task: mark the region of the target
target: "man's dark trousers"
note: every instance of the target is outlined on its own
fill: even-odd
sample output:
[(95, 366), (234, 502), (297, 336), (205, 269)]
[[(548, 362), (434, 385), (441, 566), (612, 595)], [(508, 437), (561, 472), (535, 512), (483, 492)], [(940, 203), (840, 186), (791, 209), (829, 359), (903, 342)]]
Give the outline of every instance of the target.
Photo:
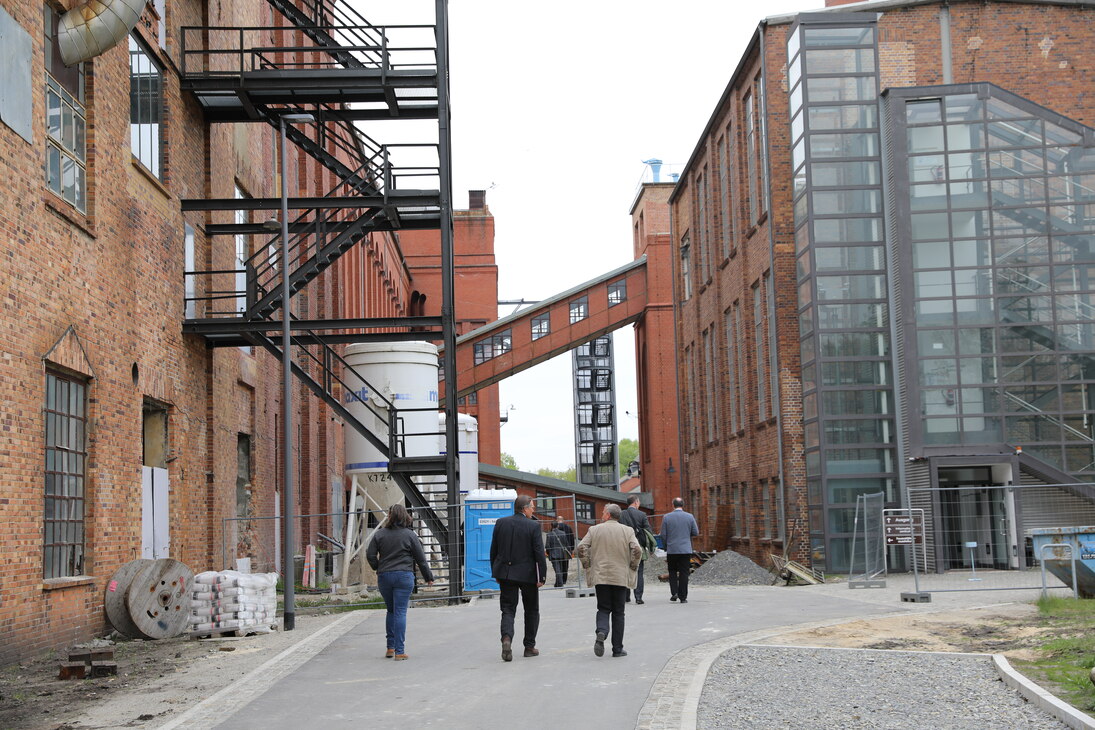
[(555, 576), (554, 587), (563, 587), (567, 581), (568, 573), (568, 566), (569, 560), (551, 560)]
[(640, 561), (637, 571), (636, 585), (633, 591), (635, 600), (638, 601), (642, 600), (644, 591), (644, 575), (645, 559)]
[(689, 554), (670, 554), (666, 556), (669, 573), (669, 581), (671, 596), (675, 596), (682, 600), (687, 600), (691, 555)]
[(538, 629), (539, 617), (538, 599), (539, 595), (537, 586), (533, 584), (499, 580), (500, 594), (499, 601), (502, 614), (501, 625), (501, 636), (514, 638), (514, 628), (516, 612), (519, 598), (524, 607), (524, 632), (523, 645), (527, 648), (534, 648)]
[(626, 586), (604, 585), (599, 584), (595, 586), (597, 602), (596, 631), (607, 636), (611, 635), (611, 646), (614, 654), (622, 651), (625, 622), (625, 604), (629, 590)]

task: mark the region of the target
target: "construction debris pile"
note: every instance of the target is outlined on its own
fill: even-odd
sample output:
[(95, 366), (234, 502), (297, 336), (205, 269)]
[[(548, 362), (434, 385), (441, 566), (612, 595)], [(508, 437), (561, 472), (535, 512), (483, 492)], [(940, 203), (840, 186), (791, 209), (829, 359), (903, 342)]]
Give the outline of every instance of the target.
[(776, 582), (777, 577), (745, 556), (730, 550), (724, 550), (713, 554), (699, 567), (694, 570), (690, 578), (690, 583), (701, 585), (733, 585), (737, 586), (752, 585), (770, 586)]
[(248, 574), (230, 570), (220, 572), (206, 571), (195, 576), (191, 596), (189, 621), (191, 636), (213, 635), (237, 632), (242, 634), (268, 630), (276, 619), (277, 599), (276, 595), (277, 573)]

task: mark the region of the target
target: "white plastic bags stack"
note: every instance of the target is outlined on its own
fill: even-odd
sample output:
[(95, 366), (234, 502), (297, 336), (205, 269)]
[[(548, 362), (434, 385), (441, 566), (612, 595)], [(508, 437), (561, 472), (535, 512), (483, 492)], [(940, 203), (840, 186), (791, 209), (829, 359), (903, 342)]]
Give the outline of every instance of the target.
[(236, 631), (242, 632), (268, 630), (276, 618), (276, 573), (246, 574), (231, 570), (221, 572), (209, 571), (198, 574), (194, 578), (189, 621), (191, 634), (209, 634)]

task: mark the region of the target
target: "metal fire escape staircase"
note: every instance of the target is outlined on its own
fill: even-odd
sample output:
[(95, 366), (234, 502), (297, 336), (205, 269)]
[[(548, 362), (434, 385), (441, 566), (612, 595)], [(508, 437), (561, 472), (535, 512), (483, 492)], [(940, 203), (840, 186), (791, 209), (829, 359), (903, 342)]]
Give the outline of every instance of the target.
[[(333, 173), (338, 182), (324, 197), (290, 198), (288, 283), (291, 298), (372, 232), (423, 229), (442, 229), (442, 258), (451, 262), (451, 216), (446, 87), (447, 25), (444, 0), (439, 0), (436, 26), (373, 26), (345, 0), (268, 0), (290, 23), (290, 27), (182, 28), (182, 89), (195, 95), (209, 123), (264, 122), (280, 129), (280, 116), (305, 112), (314, 115), (316, 124), (286, 127), (287, 139)], [(186, 333), (201, 334), (212, 347), (255, 345), (282, 359), (280, 340), (271, 336), (282, 329), (282, 317), (291, 316), (292, 342), (298, 353), (291, 367), (296, 378), (389, 460), (393, 480), (448, 553), (456, 545), (455, 508), (440, 516), (413, 480), (413, 476), (444, 474), (455, 492), (456, 412), (453, 405), (446, 434), (447, 456), (405, 458), (397, 409), (370, 387), (377, 401), (366, 404), (383, 434), (354, 417), (342, 399), (355, 397), (343, 378), (352, 369), (331, 345), (360, 341), (433, 340), (456, 343), (451, 305), (441, 317), (399, 317), (300, 321), (283, 302), (280, 223), (272, 230), (259, 222), (206, 225), (209, 236), (269, 236), (267, 245), (258, 246), (239, 270), (188, 271)], [(380, 144), (357, 127), (356, 121), (395, 119), (438, 119), (438, 143)], [(183, 200), (183, 211), (278, 211), (281, 198), (244, 198)], [(434, 156), (435, 164), (420, 163), (423, 151)], [(459, 578), (453, 574), (449, 591), (459, 591)], [(437, 183), (424, 189), (413, 186), (422, 181)]]
[[(1095, 372), (1095, 358), (1091, 353), (1091, 343), (1073, 342), (1036, 318), (1029, 300), (1030, 295), (1049, 294), (1049, 284), (1029, 275), (1023, 267), (1000, 267), (995, 275), (997, 292), (1016, 294), (1013, 300), (1001, 299), (1001, 320), (1014, 325), (1034, 341), (1044, 346), (1050, 351), (1071, 351), (1073, 359), (1088, 372)], [(1073, 442), (1091, 449), (1092, 461), (1081, 471), (1089, 469), (1095, 464), (1095, 440), (1090, 431), (1081, 431), (1058, 417), (1042, 409), (1043, 401), (1052, 401), (1056, 396), (1055, 388), (1047, 388), (1045, 393), (1028, 400), (1005, 390), (1003, 394), (1011, 409), (1028, 413), (1057, 428), (1061, 428)], [(1032, 212), (1026, 209), (999, 207), (998, 212), (1021, 223), (1044, 226), (1058, 236), (1059, 245), (1066, 245), (1067, 235), (1081, 232), (1087, 229), (1069, 221), (1038, 211)], [(1038, 355), (1032, 355), (999, 376), (1000, 382), (1009, 382), (1013, 375), (1021, 371), (1029, 371), (1022, 380), (1043, 380), (1036, 374), (1046, 366)], [(1095, 321), (1095, 308), (1081, 300), (1078, 295), (1072, 295), (1072, 306), (1078, 319)], [(993, 200), (996, 205), (1016, 205), (1021, 201), (999, 191), (993, 191)], [(999, 263), (1006, 263), (1009, 257), (1027, 248), (1025, 242), (1000, 258)], [(1057, 380), (1054, 374), (1043, 379), (1049, 381)], [(1037, 440), (1032, 433), (1031, 440)]]

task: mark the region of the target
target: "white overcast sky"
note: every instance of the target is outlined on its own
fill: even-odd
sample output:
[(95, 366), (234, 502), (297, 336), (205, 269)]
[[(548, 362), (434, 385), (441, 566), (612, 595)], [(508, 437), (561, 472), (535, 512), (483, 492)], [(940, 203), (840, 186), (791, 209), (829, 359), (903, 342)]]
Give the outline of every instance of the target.
[[(756, 27), (764, 16), (821, 8), (825, 0), (774, 0), (755, 4), (736, 0), (598, 0), (539, 2), (524, 0), (453, 0), (449, 2), (454, 207), (466, 209), (468, 189), (487, 189), (487, 204), (495, 217), (500, 299), (542, 300), (633, 260), (629, 210), (645, 168), (641, 161), (658, 157), (668, 165), (686, 162)], [(570, 361), (568, 354), (501, 382), (501, 408), (514, 407), (501, 431), (503, 451), (513, 455), (521, 470), (564, 469), (575, 463)], [(633, 331), (629, 326), (615, 333), (619, 437), (637, 438)], [(415, 23), (407, 11), (417, 3), (432, 16), (433, 2), (358, 1), (371, 23)], [(513, 307), (500, 307), (500, 317), (513, 312)]]

